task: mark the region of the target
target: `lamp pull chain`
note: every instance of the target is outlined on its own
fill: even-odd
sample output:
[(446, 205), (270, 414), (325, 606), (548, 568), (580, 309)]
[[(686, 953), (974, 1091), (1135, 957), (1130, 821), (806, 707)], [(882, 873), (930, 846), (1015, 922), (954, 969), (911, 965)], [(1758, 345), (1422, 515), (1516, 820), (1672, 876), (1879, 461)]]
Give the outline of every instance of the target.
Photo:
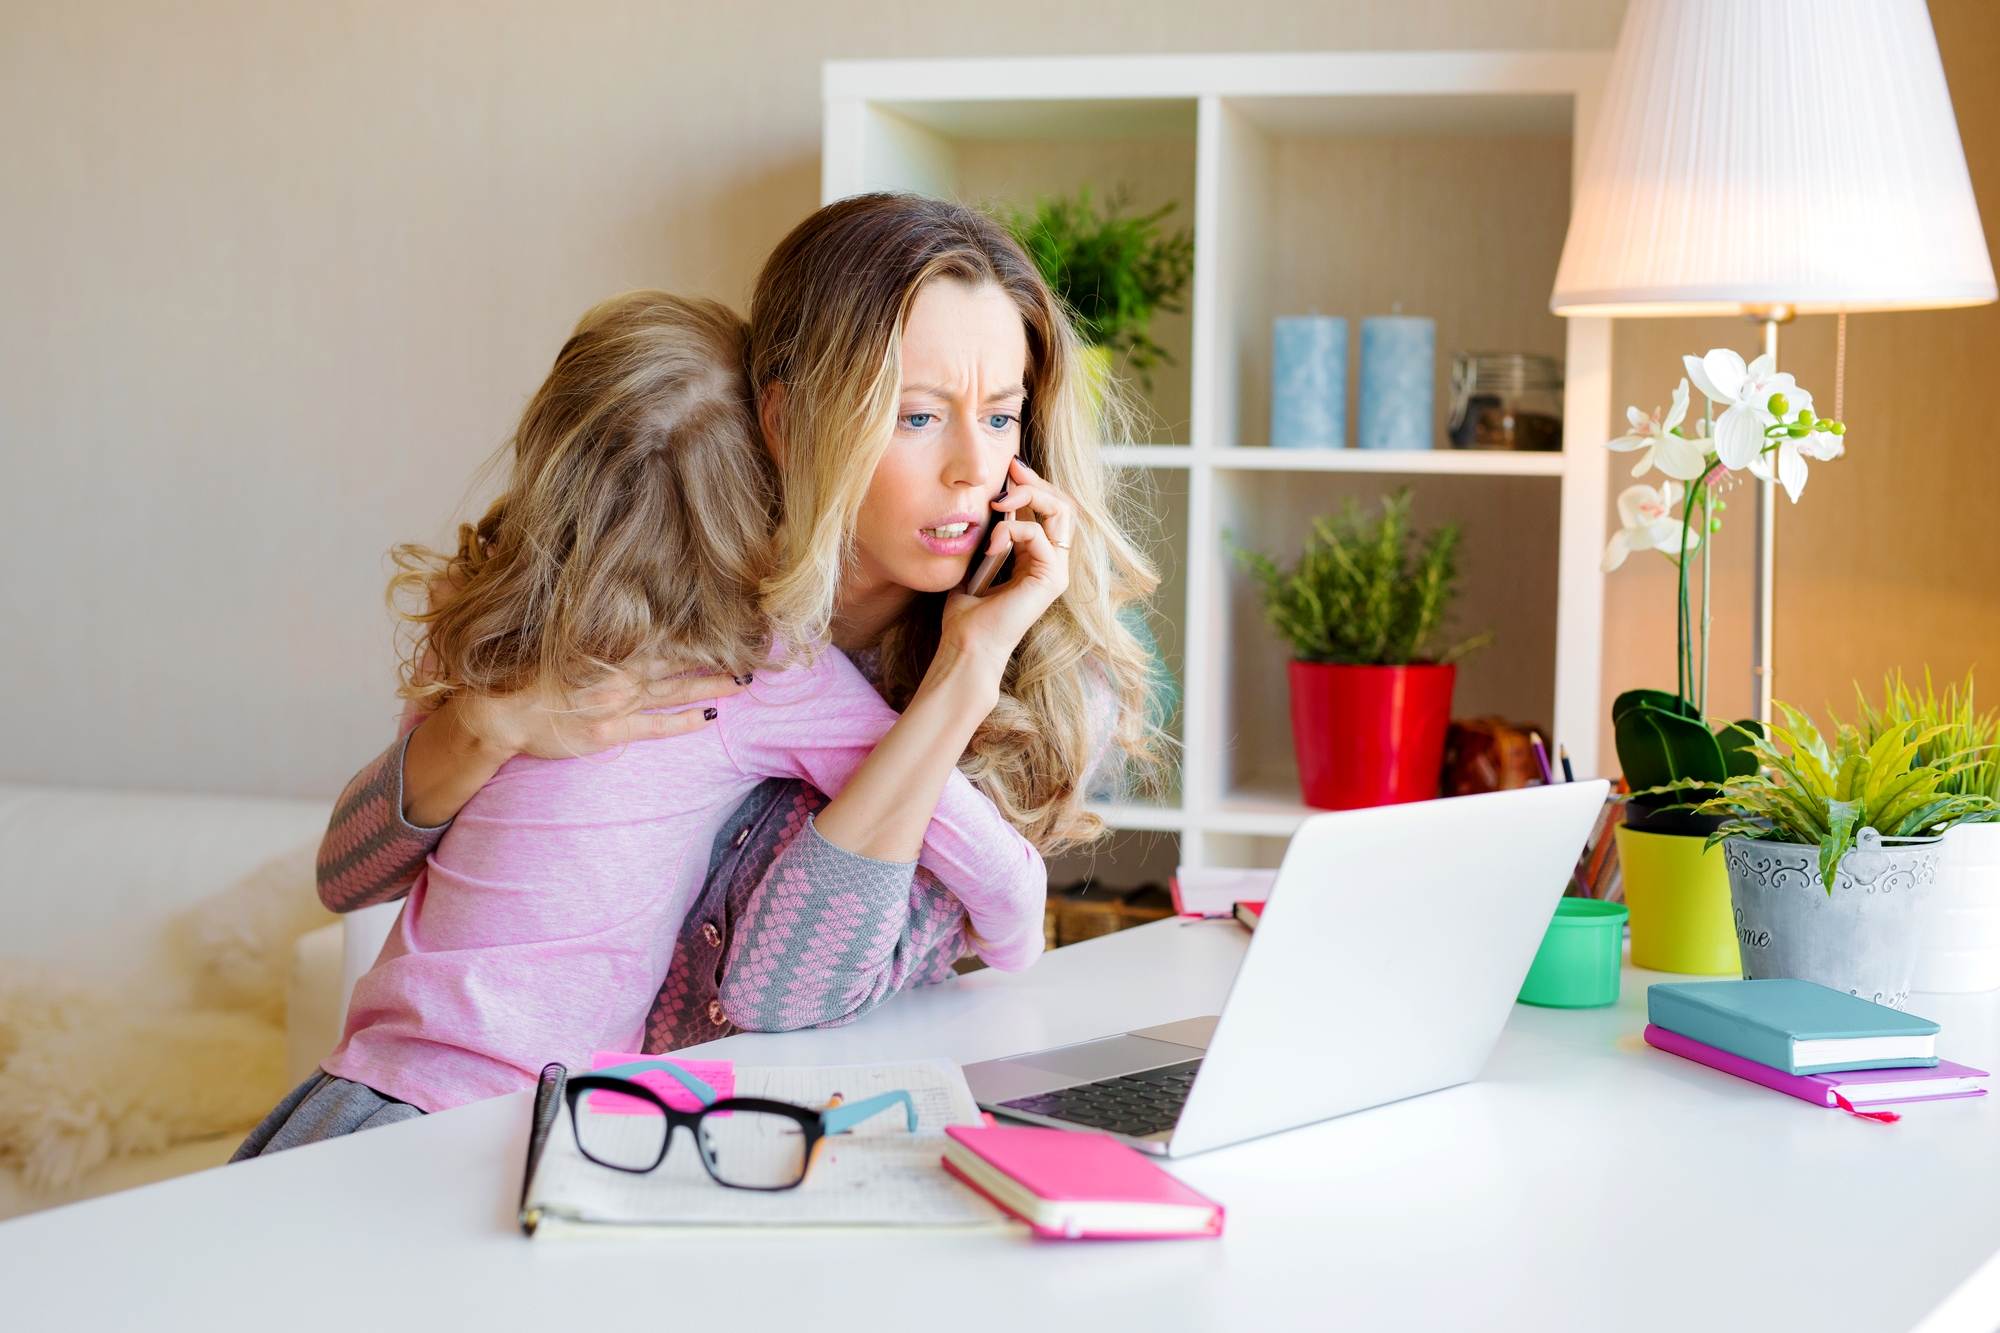
[(1844, 371), (1847, 336), (1847, 313), (1843, 310), (1838, 315), (1837, 330), (1835, 409), (1833, 416), (1836, 421), (1844, 421)]

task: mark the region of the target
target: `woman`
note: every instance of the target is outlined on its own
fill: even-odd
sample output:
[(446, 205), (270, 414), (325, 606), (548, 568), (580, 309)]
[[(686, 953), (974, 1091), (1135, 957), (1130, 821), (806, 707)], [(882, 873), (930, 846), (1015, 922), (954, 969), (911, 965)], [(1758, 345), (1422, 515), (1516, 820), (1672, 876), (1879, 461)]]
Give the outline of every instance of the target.
[[(1033, 267), (993, 222), (964, 207), (897, 196), (868, 196), (825, 207), (782, 242), (765, 267), (752, 305), (750, 355), (758, 412), (780, 481), (774, 568), (759, 597), (772, 622), (819, 635), (863, 665), (902, 716), (835, 802), (780, 784), (758, 790), (723, 829), (645, 1039), (655, 1051), (749, 1026), (800, 1026), (849, 1019), (901, 985), (939, 975), (964, 944), (963, 921), (913, 861), (945, 780), (956, 766), (1041, 850), (1096, 836), (1101, 824), (1082, 807), (1089, 773), (1107, 757), (1150, 759), (1145, 701), (1154, 666), (1118, 614), (1153, 588), (1154, 574), (1109, 516), (1073, 335)], [(742, 688), (664, 679), (636, 662), (576, 696), (551, 683), (500, 697), (452, 693), (348, 787), (321, 852), (322, 898), (347, 911), (405, 893), (455, 812), (516, 754), (562, 757), (702, 728), (699, 711), (651, 712)], [(869, 910), (898, 925), (887, 948), (855, 962), (852, 981), (819, 997), (774, 997), (767, 976), (743, 980), (728, 960), (759, 934), (757, 908), (781, 885), (812, 900), (822, 886), (867, 882)], [(1005, 480), (992, 547), (1021, 549), (1024, 574), (996, 599), (951, 595), (979, 546), (975, 533)]]

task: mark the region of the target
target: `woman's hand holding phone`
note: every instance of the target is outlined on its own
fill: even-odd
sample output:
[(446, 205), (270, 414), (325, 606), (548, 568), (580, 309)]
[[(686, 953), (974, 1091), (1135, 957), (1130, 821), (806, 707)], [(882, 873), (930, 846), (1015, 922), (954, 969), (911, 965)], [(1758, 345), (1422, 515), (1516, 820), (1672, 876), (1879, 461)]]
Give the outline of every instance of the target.
[[(974, 560), (972, 568), (959, 591), (978, 598), (986, 594), (1011, 551), (1010, 547), (981, 551)], [(991, 540), (997, 520), (996, 513), (989, 512), (982, 534), (983, 544), (989, 547), (993, 545)], [(999, 495), (994, 498), (994, 504), (1008, 496), (1012, 470), (1010, 465), (1008, 479), (1004, 481)]]
[(880, 860), (912, 860), (918, 856), (936, 799), (977, 729), (997, 704), (1006, 667), (1025, 632), (1069, 586), (1068, 549), (1075, 530), (1075, 505), (1017, 459), (1009, 463), (1007, 491), (991, 505), (999, 513), (973, 561), (974, 573), (990, 559), (995, 570), (1011, 553), (1014, 571), (1007, 582), (982, 597), (958, 589), (947, 594), (938, 648), (913, 698), (843, 791), (814, 818), (819, 833), (838, 848)]
[[(1017, 457), (1010, 463), (1006, 489), (991, 505), (998, 513), (966, 590), (950, 593), (944, 610), (941, 648), (948, 644), (994, 668), (993, 687), (1026, 630), (1066, 591), (1069, 579), (1069, 548), (1075, 532), (1075, 508), (1073, 502)], [(969, 591), (983, 572), (988, 583), (1010, 553), (1015, 563), (1009, 582), (981, 597)]]

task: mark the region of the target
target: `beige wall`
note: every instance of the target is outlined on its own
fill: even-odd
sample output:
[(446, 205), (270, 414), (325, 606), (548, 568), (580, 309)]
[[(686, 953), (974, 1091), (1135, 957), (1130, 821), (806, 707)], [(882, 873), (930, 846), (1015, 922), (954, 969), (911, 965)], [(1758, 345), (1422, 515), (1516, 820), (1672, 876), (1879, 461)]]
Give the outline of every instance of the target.
[[(1400, 47), (1609, 47), (1623, 0), (1296, 0), (885, 4), (491, 3), (9, 3), (0, 9), (0, 691), (0, 780), (324, 796), (382, 743), (391, 719), (389, 627), (380, 605), (384, 550), (396, 539), (440, 538), (575, 314), (606, 292), (646, 283), (741, 301), (762, 252), (817, 200), (818, 63), (827, 57)], [(1817, 708), (1893, 666), (2000, 670), (2000, 528), (1987, 515), (2000, 486), (1988, 386), (2000, 347), (2000, 307), (1955, 313), (1858, 316), (1851, 321), (1846, 405), (1854, 448), (1781, 514), (1779, 694)], [(1975, 184), (1993, 214), (2000, 177), (2000, 86), (1978, 77), (2000, 51), (2000, 10), (1979, 0), (1933, 2)], [(1607, 616), (1606, 691), (1672, 682), (1671, 573), (1657, 560), (1613, 576)], [(1730, 321), (1621, 323), (1614, 400), (1652, 405), (1671, 391), (1679, 353), (1725, 342), (1752, 351), (1755, 331)], [(1746, 707), (1748, 504), (1737, 503), (1718, 548), (1717, 709)], [(1788, 330), (1783, 358), (1827, 403), (1832, 391), (1831, 319)]]
[[(1828, 707), (1851, 718), (1856, 680), (1878, 697), (1882, 675), (1892, 667), (1952, 680), (1974, 665), (1984, 666), (1987, 703), (2000, 702), (2000, 524), (1991, 517), (2000, 496), (2000, 449), (1996, 449), (1996, 372), (2000, 372), (2000, 305), (1957, 311), (1850, 316), (1844, 410), (1850, 429), (1846, 457), (1813, 469), (1799, 504), (1779, 498), (1776, 696), (1824, 718)], [(2000, 52), (2000, 8), (1985, 0), (1932, 0), (1931, 8), (1990, 249), (2000, 257), (2000, 90), (1991, 73)], [(1634, 559), (1607, 580), (1605, 698), (1636, 686), (1674, 687), (1674, 572), (1664, 559)], [(1613, 403), (1664, 406), (1680, 376), (1680, 354), (1727, 345), (1750, 357), (1761, 347), (1761, 330), (1738, 319), (1621, 321), (1615, 329)], [(1750, 591), (1754, 497), (1748, 486), (1730, 499), (1712, 573), (1718, 591), (1709, 711), (1738, 718), (1750, 708)], [(1813, 393), (1820, 412), (1834, 410), (1835, 319), (1802, 318), (1781, 332), (1780, 364)], [(1613, 462), (1611, 494), (1632, 483), (1630, 468)], [(1608, 729), (1600, 757), (1606, 772), (1617, 771)]]
[(662, 0), (134, 3), (7, 0), (0, 10), (0, 687), (0, 780), (326, 796), (387, 739), (392, 716), (389, 630), (380, 602), (384, 550), (397, 539), (440, 538), (575, 316), (596, 297), (639, 284), (712, 294), (740, 304), (763, 252), (818, 201), (819, 61), (832, 57), (1358, 48), (1609, 47), (1624, 0), (1163, 0), (788, 4)]

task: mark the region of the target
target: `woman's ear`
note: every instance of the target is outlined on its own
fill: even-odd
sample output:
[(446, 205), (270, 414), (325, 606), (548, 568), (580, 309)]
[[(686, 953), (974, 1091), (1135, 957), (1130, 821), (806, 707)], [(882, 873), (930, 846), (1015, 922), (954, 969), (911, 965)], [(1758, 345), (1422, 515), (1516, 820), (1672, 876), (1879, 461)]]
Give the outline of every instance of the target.
[(783, 430), (783, 412), (786, 399), (786, 387), (783, 382), (775, 380), (765, 386), (758, 405), (759, 424), (767, 452), (781, 473), (787, 460)]

